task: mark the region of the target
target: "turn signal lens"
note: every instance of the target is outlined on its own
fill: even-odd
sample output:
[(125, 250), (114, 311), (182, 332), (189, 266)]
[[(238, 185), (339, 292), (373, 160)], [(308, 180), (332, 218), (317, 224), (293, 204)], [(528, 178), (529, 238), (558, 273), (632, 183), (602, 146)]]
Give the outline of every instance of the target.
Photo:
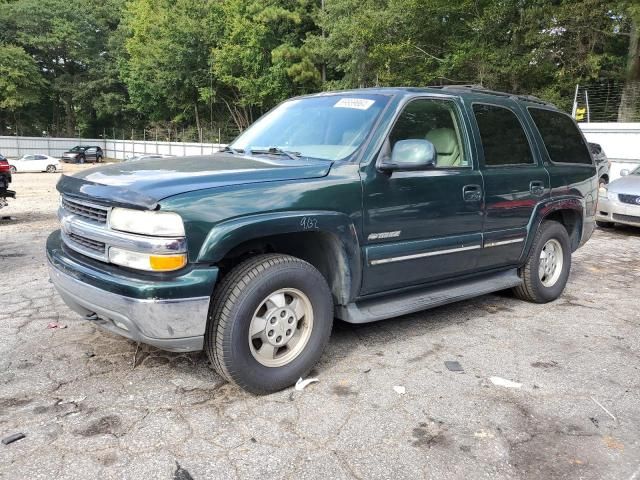
[(109, 248), (109, 259), (111, 263), (135, 269), (149, 271), (171, 271), (179, 269), (186, 265), (187, 261), (186, 253), (165, 255), (156, 255), (130, 251), (114, 247)]
[(166, 271), (175, 270), (183, 267), (186, 263), (186, 254), (180, 254), (178, 255), (165, 255), (161, 256), (157, 255), (152, 255), (149, 257), (151, 269), (155, 271)]

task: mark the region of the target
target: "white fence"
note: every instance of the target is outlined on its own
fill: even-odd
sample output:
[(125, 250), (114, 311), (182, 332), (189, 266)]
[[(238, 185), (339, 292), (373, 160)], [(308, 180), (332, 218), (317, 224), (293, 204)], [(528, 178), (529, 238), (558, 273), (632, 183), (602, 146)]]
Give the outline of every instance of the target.
[(640, 123), (580, 123), (579, 125), (588, 141), (600, 144), (611, 162), (610, 181), (620, 177), (620, 171), (623, 169), (632, 169), (640, 165)]
[(64, 152), (77, 145), (94, 145), (102, 148), (106, 158), (123, 159), (130, 155), (137, 154), (163, 154), (179, 156), (196, 155), (206, 155), (214, 152), (224, 145), (211, 143), (156, 142), (152, 141), (120, 140), (110, 139), (104, 140), (98, 139), (61, 138), (0, 136), (0, 153), (8, 157), (20, 157), (26, 154), (45, 154), (56, 157), (61, 157)]

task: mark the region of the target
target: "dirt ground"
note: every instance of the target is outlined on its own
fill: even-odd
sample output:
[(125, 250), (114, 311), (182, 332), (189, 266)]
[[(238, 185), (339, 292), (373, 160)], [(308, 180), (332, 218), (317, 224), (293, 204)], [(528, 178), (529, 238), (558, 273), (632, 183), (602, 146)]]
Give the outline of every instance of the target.
[[(640, 479), (640, 229), (597, 230), (589, 243), (575, 254), (568, 288), (560, 299), (548, 305), (528, 304), (505, 294), (492, 295), (375, 324), (354, 326), (336, 322), (330, 345), (313, 374), (320, 380), (300, 393), (291, 389), (270, 396), (255, 397), (223, 382), (211, 369), (204, 354), (171, 354), (106, 333), (79, 318), (62, 303), (47, 278), (44, 244), (48, 233), (57, 228), (55, 183), (61, 174), (15, 174), (13, 186), (19, 197), (0, 213), (14, 218), (0, 221), (0, 439), (21, 431), (27, 438), (0, 447), (0, 478), (12, 479), (249, 479), (347, 479), (431, 478), (436, 479)], [(492, 383), (491, 376), (522, 384), (518, 389)], [(444, 361), (458, 361), (465, 372), (449, 372)], [(49, 322), (59, 322), (65, 329), (47, 329)], [(405, 387), (405, 394), (398, 394), (393, 386)]]

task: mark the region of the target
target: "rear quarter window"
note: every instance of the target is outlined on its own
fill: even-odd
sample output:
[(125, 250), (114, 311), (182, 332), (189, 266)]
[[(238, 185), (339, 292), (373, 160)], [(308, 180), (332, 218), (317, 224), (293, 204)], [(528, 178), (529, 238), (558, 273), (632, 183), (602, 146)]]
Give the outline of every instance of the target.
[(522, 165), (533, 164), (534, 160), (528, 140), (520, 121), (513, 111), (501, 106), (478, 103), (473, 103), (473, 111), (480, 134), (484, 155), (485, 165), (489, 167)]
[(541, 136), (551, 161), (558, 163), (592, 164), (591, 157), (587, 146), (574, 121), (569, 117), (562, 113), (534, 107), (529, 107), (528, 110)]

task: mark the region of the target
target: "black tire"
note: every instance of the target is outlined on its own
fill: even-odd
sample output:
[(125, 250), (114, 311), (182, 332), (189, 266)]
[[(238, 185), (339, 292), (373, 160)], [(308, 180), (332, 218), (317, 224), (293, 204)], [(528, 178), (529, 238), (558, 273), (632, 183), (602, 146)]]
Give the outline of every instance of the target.
[[(563, 225), (555, 221), (545, 221), (540, 226), (537, 233), (525, 264), (520, 270), (520, 275), (523, 280), (523, 284), (513, 289), (515, 294), (520, 299), (538, 303), (546, 303), (557, 299), (562, 293), (566, 285), (569, 276), (571, 265), (571, 245), (568, 233)], [(555, 283), (549, 286), (545, 286), (539, 276), (540, 256), (544, 247), (550, 239), (555, 239), (560, 245), (562, 249), (562, 267), (561, 272)]]
[(48, 165), (46, 168), (46, 172), (51, 173), (55, 173), (56, 171), (56, 167), (53, 165)]
[(597, 227), (602, 228), (612, 228), (616, 225), (612, 222), (600, 221), (596, 221), (596, 223)]
[(13, 174), (17, 173), (17, 168), (14, 166), (10, 166), (10, 173)]
[[(292, 385), (301, 377), (305, 377), (319, 360), (330, 338), (333, 320), (333, 302), (330, 290), (325, 279), (319, 271), (307, 262), (292, 256), (277, 254), (266, 254), (253, 257), (240, 264), (225, 276), (213, 295), (205, 337), (205, 350), (215, 370), (226, 379), (255, 394), (263, 394), (276, 392)], [(274, 367), (264, 365), (257, 360), (251, 350), (248, 337), (249, 327), (254, 314), (266, 297), (282, 288), (294, 288), (305, 294), (310, 302), (313, 312), (313, 325), (307, 343), (297, 356), (285, 365)]]

